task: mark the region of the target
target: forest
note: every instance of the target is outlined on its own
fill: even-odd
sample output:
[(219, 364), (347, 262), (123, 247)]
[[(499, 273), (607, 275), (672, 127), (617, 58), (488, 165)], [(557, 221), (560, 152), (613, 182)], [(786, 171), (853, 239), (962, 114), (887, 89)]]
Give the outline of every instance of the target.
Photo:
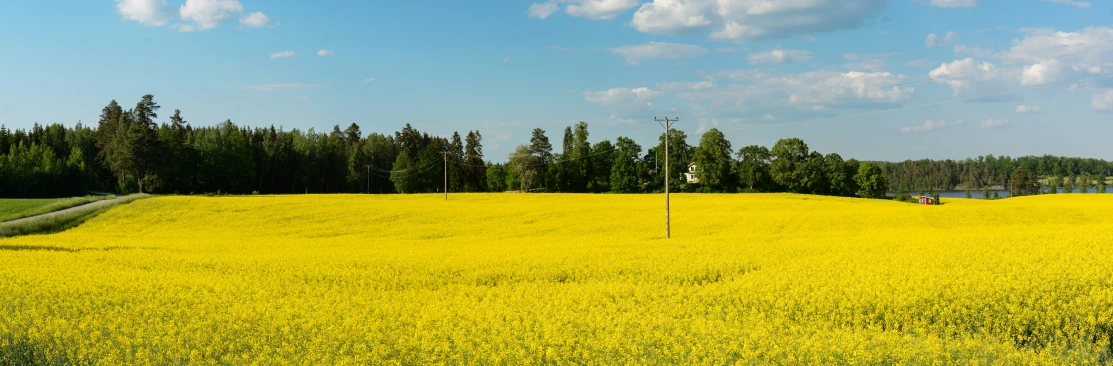
[[(404, 193), (449, 192), (526, 192), (629, 193), (656, 192), (664, 189), (664, 133), (646, 149), (628, 137), (591, 142), (587, 122), (565, 127), (558, 151), (542, 129), (533, 129), (529, 143), (518, 146), (503, 162), (485, 158), (480, 131), (457, 132), (445, 138), (419, 131), (408, 124), (392, 135), (373, 133), (364, 135), (356, 123), (326, 131), (238, 126), (230, 121), (207, 127), (193, 127), (177, 109), (166, 122), (158, 123), (160, 107), (152, 95), (145, 95), (134, 107), (126, 109), (114, 100), (102, 109), (96, 126), (35, 125), (29, 130), (0, 128), (0, 197), (56, 197), (82, 195), (91, 192), (141, 192), (177, 194)], [(957, 187), (1008, 186), (1011, 175), (1019, 168), (1040, 176), (1085, 176), (1104, 181), (1113, 166), (1104, 160), (1045, 156), (1012, 158), (990, 156), (958, 161), (865, 162), (810, 150), (804, 141), (794, 138), (781, 139), (771, 148), (753, 145), (734, 150), (721, 131), (713, 128), (703, 133), (694, 146), (682, 130), (669, 130), (669, 185), (672, 192), (787, 192), (843, 196), (883, 197), (886, 192), (951, 189)], [(699, 183), (688, 183), (684, 174), (692, 163)]]
[(1091, 186), (1103, 184), (1109, 175), (1113, 175), (1113, 164), (1104, 160), (1089, 158), (1044, 156), (1026, 156), (1014, 158), (1006, 156), (998, 157), (990, 155), (962, 160), (910, 160), (902, 162), (885, 162), (879, 163), (887, 174), (892, 191), (903, 192), (918, 192), (936, 190), (958, 190), (1008, 187), (1013, 173), (1017, 170), (1024, 170), (1044, 179), (1046, 185), (1049, 177), (1055, 177), (1059, 181), (1074, 185), (1086, 184), (1077, 182), (1090, 182)]

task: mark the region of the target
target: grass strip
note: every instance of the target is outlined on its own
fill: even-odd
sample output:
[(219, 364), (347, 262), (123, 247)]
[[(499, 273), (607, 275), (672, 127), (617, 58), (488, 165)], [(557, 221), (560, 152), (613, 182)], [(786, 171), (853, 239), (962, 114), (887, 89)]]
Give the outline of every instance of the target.
[(15, 223), (0, 223), (0, 237), (8, 237), (24, 235), (53, 233), (63, 231), (75, 227), (92, 218), (115, 207), (150, 196), (146, 194), (134, 194), (115, 199), (110, 203), (93, 207), (78, 209), (73, 211)]
[(111, 198), (111, 195), (89, 195), (90, 196), (54, 199), (0, 199), (0, 222), (4, 222), (47, 213), (69, 208)]

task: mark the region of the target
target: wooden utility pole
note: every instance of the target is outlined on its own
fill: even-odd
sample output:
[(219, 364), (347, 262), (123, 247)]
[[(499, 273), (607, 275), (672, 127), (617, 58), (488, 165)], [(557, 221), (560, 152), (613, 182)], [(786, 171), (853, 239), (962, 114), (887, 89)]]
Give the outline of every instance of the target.
[(366, 169), (367, 167), (368, 184), (367, 193), (370, 194), (371, 184), (371, 178), (370, 167), (373, 165), (365, 165)]
[(444, 190), (445, 198), (446, 202), (448, 200), (447, 179), (447, 151), (443, 151), (445, 152), (442, 152), (444, 159)]
[(655, 117), (655, 120), (665, 128), (665, 156), (666, 160), (665, 165), (665, 185), (666, 207), (666, 239), (671, 238), (669, 198), (669, 131), (672, 127), (672, 123), (677, 122), (679, 118), (670, 119), (666, 117), (663, 119), (659, 119)]
[[(373, 178), (370, 172), (370, 167), (374, 164), (364, 165), (367, 169), (368, 182), (368, 186), (367, 193), (370, 194), (371, 186)], [(373, 157), (373, 152), (372, 150), (371, 156), (371, 160), (372, 164), (374, 162)]]

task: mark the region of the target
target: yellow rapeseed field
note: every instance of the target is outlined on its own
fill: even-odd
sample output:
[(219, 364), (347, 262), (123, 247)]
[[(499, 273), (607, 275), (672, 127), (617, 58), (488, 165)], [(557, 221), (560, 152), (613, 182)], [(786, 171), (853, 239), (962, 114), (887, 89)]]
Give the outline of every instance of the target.
[(800, 364), (958, 363), (967, 364), (1088, 364), (1113, 362), (1113, 195), (1056, 195), (989, 201), (950, 199), (941, 207), (883, 201), (794, 195), (672, 195), (673, 240), (664, 240), (663, 195), (459, 194), (444, 202), (442, 195), (335, 195), (151, 198), (116, 208), (77, 228), (60, 234), (0, 239), (0, 359), (103, 364), (583, 364)]

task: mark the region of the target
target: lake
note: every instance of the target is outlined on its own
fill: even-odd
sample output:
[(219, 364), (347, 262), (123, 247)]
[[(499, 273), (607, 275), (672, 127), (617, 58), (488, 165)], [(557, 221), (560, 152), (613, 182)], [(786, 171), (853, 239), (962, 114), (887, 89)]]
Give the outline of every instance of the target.
[[(949, 190), (947, 191), (936, 191), (941, 198), (965, 198), (966, 195), (965, 191), (957, 190)], [(1010, 196), (1008, 190), (990, 190), (990, 197), (995, 192), (1002, 198)], [(972, 198), (978, 199), (983, 198), (983, 192), (980, 190), (971, 191)], [(1097, 193), (1097, 188), (1089, 188), (1086, 193), (1093, 194)], [(894, 197), (898, 194), (896, 193), (889, 193), (889, 196)], [(1075, 194), (1079, 193), (1079, 189), (1072, 190)], [(918, 192), (912, 192), (911, 195), (918, 196)], [(1059, 188), (1058, 192), (1063, 193), (1063, 189)], [(931, 196), (926, 191), (925, 195)]]

